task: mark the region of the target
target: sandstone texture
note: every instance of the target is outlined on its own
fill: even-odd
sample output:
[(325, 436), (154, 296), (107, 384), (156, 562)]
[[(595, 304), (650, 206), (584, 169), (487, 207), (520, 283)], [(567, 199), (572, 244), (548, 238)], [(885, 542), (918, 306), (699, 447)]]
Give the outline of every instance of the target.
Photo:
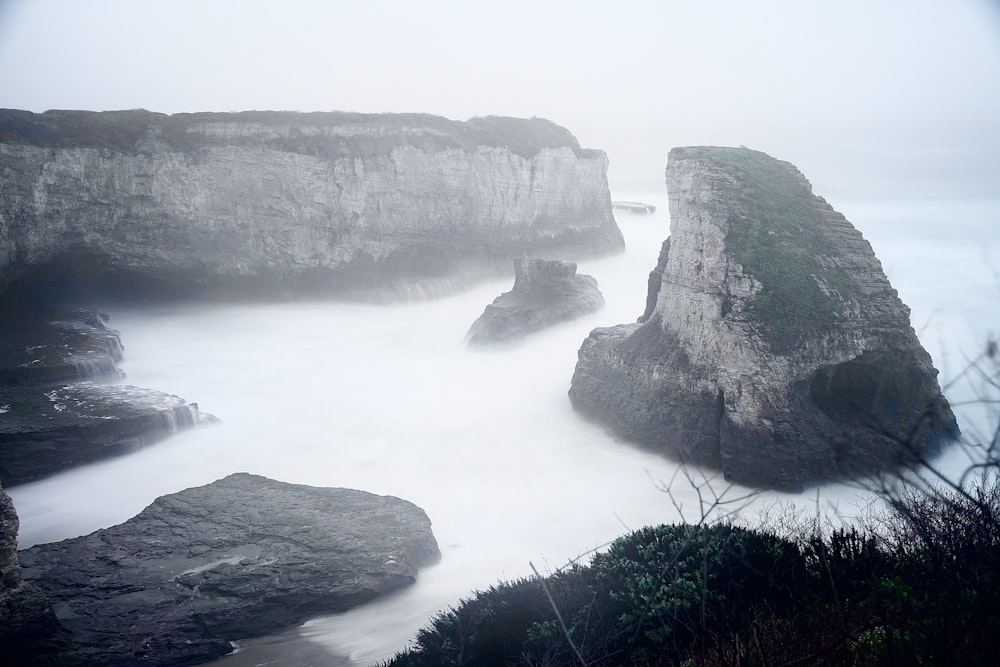
[(939, 388), (936, 371), (910, 325), (909, 312), (890, 285), (869, 244), (853, 226), (813, 191), (804, 176), (792, 165), (748, 149), (697, 147), (671, 150), (666, 171), (671, 221), (670, 236), (650, 277), (648, 308), (638, 323), (594, 330), (583, 344), (569, 394), (575, 407), (622, 437), (687, 462), (721, 468), (729, 480), (762, 487), (798, 487), (805, 483), (893, 469), (931, 452), (958, 433), (955, 419)]
[(130, 521), (83, 537), (32, 547), (19, 554), (25, 578), (45, 591), (68, 634), (68, 645), (56, 657), (55, 664), (106, 665), (193, 665), (231, 652), (231, 641), (271, 633), (318, 615), (339, 612), (414, 582), (418, 569), (440, 559), (427, 514), (408, 501), (353, 490), (292, 485), (241, 472), (204, 486), (161, 497)]
[(198, 405), (159, 391), (118, 383), (125, 376), (117, 366), (124, 353), (119, 334), (105, 325), (105, 317), (90, 309), (48, 306), (28, 312), (4, 311), (0, 333), (0, 481), (8, 487), (42, 478), (61, 470), (112, 455), (123, 454), (158, 441), (182, 429), (218, 420), (199, 411)]
[(6, 109), (0, 112), (0, 293), (9, 286), (44, 295), (96, 286), (107, 292), (197, 296), (277, 290), (345, 295), (385, 288), (413, 292), (439, 278), (493, 274), (525, 251), (572, 257), (619, 251), (624, 243), (612, 216), (605, 153), (582, 148), (568, 131), (546, 120), (488, 117), (459, 122), (429, 115), (265, 112), (176, 114), (171, 116), (143, 111), (102, 112), (52, 111), (41, 114)]
[(603, 307), (604, 301), (596, 280), (590, 275), (578, 275), (576, 263), (567, 261), (522, 257), (514, 260), (515, 280), (512, 290), (497, 297), (473, 324), (466, 337), (469, 344), (486, 344), (512, 341), (555, 324), (588, 314)]

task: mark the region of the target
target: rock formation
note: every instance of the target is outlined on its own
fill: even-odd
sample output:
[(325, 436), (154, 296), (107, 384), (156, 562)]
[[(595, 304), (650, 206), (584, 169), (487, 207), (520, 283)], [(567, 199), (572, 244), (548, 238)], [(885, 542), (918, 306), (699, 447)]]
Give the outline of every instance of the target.
[(51, 606), (41, 589), (30, 583), (24, 582), (17, 554), (17, 537), (19, 521), (11, 500), (4, 490), (0, 487), (0, 643), (2, 655), (0, 662), (11, 665), (45, 664), (37, 657), (53, 649), (51, 645), (45, 645), (57, 634), (59, 627)]
[(440, 555), (425, 512), (408, 501), (351, 490), (291, 485), (241, 472), (204, 486), (161, 497), (130, 521), (86, 536), (33, 547), (20, 553), (25, 578), (45, 591), (68, 634), (70, 645), (58, 657), (57, 664), (146, 665), (188, 665), (208, 661), (231, 651), (230, 641), (271, 633), (318, 615), (340, 612), (413, 582), (419, 568), (436, 562)]
[(793, 487), (813, 481), (894, 468), (934, 449), (958, 431), (953, 415), (940, 390), (930, 357), (921, 346), (909, 322), (909, 312), (892, 289), (869, 244), (851, 224), (811, 190), (809, 182), (791, 165), (750, 149), (678, 148), (670, 152), (666, 174), (672, 230), (650, 279), (650, 306), (639, 323), (594, 330), (581, 348), (569, 395), (575, 407), (621, 436), (685, 461), (721, 468), (728, 479), (757, 486)]
[(640, 215), (645, 215), (655, 213), (656, 209), (655, 205), (640, 202), (626, 201), (612, 201), (612, 207), (614, 211), (622, 211)]
[(468, 343), (475, 344), (505, 342), (514, 340), (557, 323), (569, 320), (596, 311), (605, 304), (595, 279), (588, 275), (576, 275), (577, 267), (573, 262), (522, 257), (514, 260), (515, 280), (512, 290), (497, 297), (473, 324), (467, 335)]
[(52, 111), (43, 114), (0, 110), (0, 293), (14, 282), (26, 291), (48, 293), (87, 285), (133, 291), (202, 296), (217, 289), (253, 293), (267, 289), (352, 294), (375, 288), (416, 289), (419, 280), (495, 271), (526, 251), (573, 257), (621, 250), (624, 242), (612, 216), (604, 152), (582, 148), (568, 131), (548, 121), (490, 117), (458, 122), (428, 115), (258, 112), (165, 115), (143, 111), (102, 112)]
[(212, 416), (199, 412), (198, 405), (159, 391), (120, 384), (101, 384), (99, 380), (120, 380), (124, 375), (117, 366), (124, 351), (118, 333), (105, 325), (104, 318), (94, 311), (81, 308), (47, 307), (40, 312), (16, 315), (5, 310), (0, 338), (0, 480), (8, 487), (45, 477), (66, 468), (134, 450), (157, 441), (181, 429), (216, 420)]

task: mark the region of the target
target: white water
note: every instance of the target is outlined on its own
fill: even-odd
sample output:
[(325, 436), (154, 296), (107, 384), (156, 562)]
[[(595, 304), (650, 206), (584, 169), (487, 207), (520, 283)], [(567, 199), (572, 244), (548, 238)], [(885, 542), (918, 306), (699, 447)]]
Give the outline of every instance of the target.
[[(442, 552), (441, 564), (422, 571), (416, 585), (384, 600), (341, 615), (315, 620), (274, 640), (269, 664), (303, 665), (302, 645), (321, 647), (361, 665), (382, 659), (405, 646), (432, 614), (497, 581), (531, 574), (530, 561), (544, 572), (641, 525), (673, 521), (679, 515), (654, 480), (670, 480), (676, 468), (669, 462), (620, 443), (574, 414), (566, 395), (579, 346), (591, 328), (632, 321), (643, 311), (647, 277), (668, 229), (665, 196), (618, 192), (614, 198), (656, 203), (656, 216), (618, 215), (629, 249), (621, 256), (580, 264), (580, 272), (595, 275), (608, 303), (605, 310), (506, 347), (485, 351), (467, 349), (461, 341), (470, 324), (511, 280), (481, 284), (453, 297), (419, 303), (376, 306), (329, 303), (166, 307), (110, 312), (125, 341), (127, 382), (179, 394), (223, 420), (221, 424), (184, 433), (133, 455), (78, 469), (11, 491), (21, 518), (21, 546), (79, 535), (129, 519), (157, 497), (243, 470), (294, 483), (350, 487), (407, 498), (428, 511)], [(970, 203), (961, 212), (961, 224), (949, 229), (954, 202), (902, 209), (893, 202), (843, 204), (833, 201), (871, 240), (900, 295), (913, 309), (913, 321), (946, 377), (962, 362), (958, 351), (978, 348), (1000, 320), (994, 271), (1000, 264), (1000, 251), (991, 236), (1000, 208), (995, 201)], [(821, 492), (847, 512), (864, 501), (843, 487), (827, 487)], [(697, 515), (696, 503), (685, 484), (677, 484), (689, 519)]]

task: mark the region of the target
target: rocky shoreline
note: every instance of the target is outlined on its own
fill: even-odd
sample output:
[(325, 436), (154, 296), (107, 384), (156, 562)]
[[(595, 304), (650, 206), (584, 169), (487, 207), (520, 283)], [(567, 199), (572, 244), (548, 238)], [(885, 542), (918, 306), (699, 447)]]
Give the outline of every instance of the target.
[[(284, 483), (241, 472), (209, 484), (158, 498), (140, 514), (122, 524), (81, 537), (32, 547), (18, 553), (23, 586), (50, 601), (52, 611), (35, 620), (35, 636), (47, 635), (47, 641), (25, 642), (32, 664), (77, 665), (195, 665), (231, 653), (234, 641), (277, 632), (315, 616), (343, 611), (414, 582), (419, 569), (436, 563), (441, 556), (427, 516), (420, 508), (404, 500), (348, 489), (319, 488)], [(9, 545), (9, 524), (3, 534)]]
[(197, 404), (163, 392), (120, 383), (124, 376), (118, 365), (124, 349), (118, 332), (106, 327), (107, 317), (91, 309), (62, 306), (45, 306), (27, 311), (4, 310), (4, 331), (0, 338), (0, 481), (8, 487), (40, 479), (62, 470), (110, 456), (127, 453), (160, 440), (182, 429), (218, 421), (214, 416), (200, 412)]

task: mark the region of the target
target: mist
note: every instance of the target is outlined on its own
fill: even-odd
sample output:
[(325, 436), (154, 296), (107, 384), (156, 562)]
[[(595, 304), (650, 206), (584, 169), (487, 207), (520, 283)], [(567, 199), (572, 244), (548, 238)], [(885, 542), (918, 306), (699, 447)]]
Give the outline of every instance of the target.
[[(344, 614), (317, 619), (277, 637), (249, 642), (250, 648), (219, 663), (236, 667), (266, 656), (278, 665), (300, 665), (305, 655), (340, 656), (345, 665), (366, 665), (400, 650), (435, 613), (490, 585), (531, 574), (530, 564), (549, 572), (639, 526), (699, 518), (698, 500), (674, 463), (619, 441), (573, 412), (566, 394), (580, 344), (592, 328), (633, 321), (644, 308), (646, 278), (669, 228), (665, 192), (617, 191), (614, 196), (658, 205), (654, 216), (617, 215), (628, 246), (623, 255), (580, 263), (579, 271), (596, 277), (607, 303), (603, 310), (506, 346), (474, 350), (463, 343), (465, 332), (487, 303), (510, 286), (510, 279), (485, 282), (448, 297), (387, 305), (316, 302), (134, 306), (105, 305), (125, 343), (127, 382), (181, 394), (222, 419), (222, 423), (184, 433), (132, 455), (80, 468), (10, 490), (21, 517), (21, 547), (83, 534), (131, 518), (156, 497), (244, 470), (293, 483), (354, 488), (405, 498), (427, 510), (443, 555), (440, 564), (422, 571), (412, 588)], [(966, 261), (980, 250), (1000, 258), (996, 242), (953, 237), (947, 225), (953, 214), (985, 231), (1000, 212), (1000, 201), (984, 199), (969, 208), (905, 206), (905, 202), (861, 198), (833, 204), (848, 213), (872, 242), (901, 297), (913, 308), (913, 321), (947, 381), (982, 344), (1000, 317), (994, 264)], [(744, 512), (752, 524), (755, 511), (777, 501), (850, 518), (870, 507), (869, 493), (849, 485), (829, 485), (799, 494), (763, 493)], [(981, 428), (989, 416), (960, 408), (963, 429)], [(956, 449), (943, 465), (956, 470), (965, 461)], [(684, 511), (679, 513), (661, 486), (670, 485)], [(963, 400), (969, 388), (953, 385), (948, 397)]]
[[(310, 111), (425, 112), (460, 119), (489, 114), (548, 118), (572, 130), (582, 145), (607, 151), (612, 198), (650, 202), (660, 207), (653, 217), (618, 216), (628, 248), (621, 256), (580, 263), (579, 272), (596, 276), (608, 306), (511, 346), (467, 350), (462, 337), (486, 304), (511, 286), (509, 279), (480, 283), (450, 296), (384, 306), (329, 302), (132, 305), (99, 304), (123, 336), (128, 383), (178, 394), (222, 419), (220, 424), (184, 433), (132, 455), (83, 467), (10, 490), (21, 519), (20, 547), (80, 535), (129, 519), (159, 496), (245, 470), (292, 483), (348, 487), (406, 498), (428, 511), (444, 557), (409, 590), (346, 614), (316, 620), (269, 641), (289, 666), (306, 646), (359, 666), (399, 651), (434, 612), (500, 580), (529, 575), (531, 562), (547, 572), (639, 526), (683, 519), (657, 484), (676, 478), (676, 464), (617, 440), (573, 412), (566, 394), (580, 344), (592, 328), (634, 321), (644, 308), (646, 280), (669, 226), (663, 176), (668, 149), (684, 144), (747, 145), (793, 163), (871, 242), (955, 404), (975, 399), (975, 387), (950, 383), (1000, 328), (1000, 195), (996, 183), (1000, 152), (1000, 7), (990, 0), (900, 2), (853, 0), (832, 4), (779, 1), (564, 3), (526, 2), (257, 2), (0, 0), (0, 106), (27, 110), (143, 108), (164, 113), (261, 109)], [(821, 504), (849, 517), (868, 505), (867, 493), (832, 484), (819, 490)], [(957, 412), (967, 435), (990, 428), (995, 415), (963, 406)], [(817, 503), (815, 488), (802, 495), (762, 494), (757, 502)], [(686, 511), (697, 514), (696, 501), (675, 484)]]

